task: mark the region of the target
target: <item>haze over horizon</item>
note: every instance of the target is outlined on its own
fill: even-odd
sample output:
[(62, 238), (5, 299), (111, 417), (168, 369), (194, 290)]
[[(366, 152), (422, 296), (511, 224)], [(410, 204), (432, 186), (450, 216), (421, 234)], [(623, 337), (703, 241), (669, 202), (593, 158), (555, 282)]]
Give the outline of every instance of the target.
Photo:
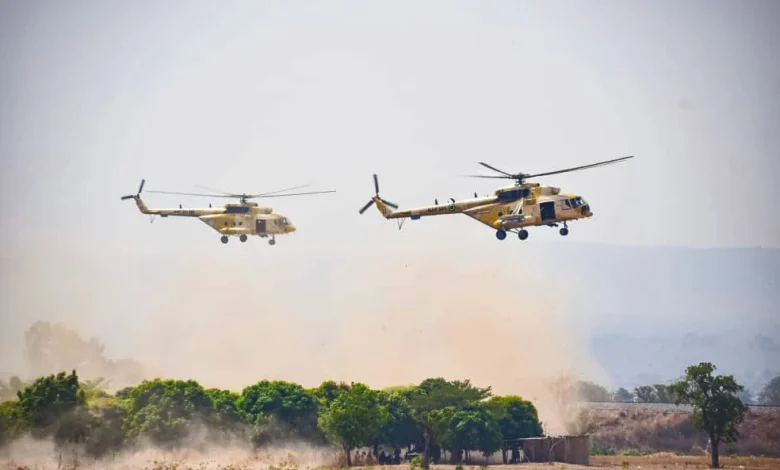
[[(640, 380), (624, 371), (636, 367), (653, 377), (677, 376), (685, 361), (712, 358), (734, 337), (726, 370), (770, 374), (774, 349), (749, 349), (750, 340), (761, 333), (779, 345), (780, 223), (775, 215), (780, 192), (772, 176), (780, 174), (780, 66), (775, 57), (780, 38), (778, 3), (769, 1), (505, 2), (189, 2), (187, 10), (169, 2), (1, 2), (0, 24), (0, 374), (23, 368), (23, 332), (36, 320), (60, 321), (104, 342), (110, 358), (132, 357), (174, 374), (232, 386), (272, 376), (312, 382), (324, 377), (387, 384), (444, 374), (472, 377), (502, 390), (525, 390), (539, 373), (573, 371), (611, 385)], [(538, 179), (586, 198), (596, 216), (571, 225), (566, 239), (550, 228), (531, 229), (529, 240), (496, 240), (492, 231), (463, 215), (406, 222), (401, 232), (372, 208), (361, 216), (357, 211), (373, 194), (372, 173), (379, 173), (380, 194), (404, 208), (491, 192), (505, 183), (461, 177), (482, 172), (479, 160), (509, 171), (543, 172), (627, 155), (636, 158), (615, 165)], [(271, 247), (262, 238), (222, 245), (216, 232), (196, 220), (150, 219), (119, 196), (135, 192), (142, 177), (148, 190), (193, 191), (198, 184), (236, 192), (263, 192), (312, 182), (311, 190), (337, 189), (334, 194), (261, 200), (291, 219), (299, 230)], [(205, 206), (226, 201), (146, 194), (148, 206)], [(696, 332), (720, 338), (687, 354), (678, 337)], [(629, 347), (642, 334), (671, 357), (653, 357)], [(541, 356), (549, 363), (532, 367), (526, 358)]]

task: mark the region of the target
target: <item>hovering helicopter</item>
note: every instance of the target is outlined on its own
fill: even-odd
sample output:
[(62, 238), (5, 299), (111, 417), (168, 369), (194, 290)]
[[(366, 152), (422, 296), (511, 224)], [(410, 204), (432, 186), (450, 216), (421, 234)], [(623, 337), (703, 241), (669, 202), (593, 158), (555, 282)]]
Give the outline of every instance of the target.
[(561, 227), (559, 233), (563, 236), (568, 235), (568, 222), (593, 217), (590, 205), (582, 196), (574, 194), (561, 194), (560, 188), (552, 186), (542, 186), (538, 183), (526, 183), (527, 179), (586, 169), (606, 165), (633, 158), (633, 155), (566, 169), (534, 174), (518, 173), (508, 173), (483, 162), (479, 164), (501, 175), (469, 175), (476, 178), (510, 179), (515, 181), (515, 185), (497, 189), (490, 196), (480, 197), (475, 193), (473, 199), (458, 201), (451, 198), (446, 204), (440, 204), (436, 199), (434, 205), (398, 211), (398, 205), (379, 197), (378, 177), (374, 173), (375, 196), (358, 211), (362, 215), (372, 204), (376, 204), (379, 211), (386, 219), (399, 219), (398, 226), (400, 231), (405, 219), (417, 220), (422, 217), (452, 214), (465, 214), (495, 230), (497, 240), (504, 240), (509, 232), (516, 232), (521, 240), (528, 239), (527, 227), (542, 226)]
[(192, 217), (197, 218), (221, 234), (221, 243), (226, 244), (229, 240), (229, 236), (238, 236), (241, 242), (246, 242), (249, 235), (255, 235), (263, 238), (270, 237), (268, 244), (275, 245), (275, 235), (289, 234), (295, 232), (296, 228), (287, 217), (273, 212), (272, 208), (259, 206), (256, 202), (249, 202), (249, 199), (295, 196), (336, 192), (335, 190), (280, 194), (289, 191), (309, 186), (305, 185), (276, 191), (258, 194), (235, 194), (231, 193), (209, 194), (156, 191), (147, 190), (151, 193), (228, 198), (239, 198), (239, 203), (228, 203), (221, 207), (213, 207), (209, 203), (209, 208), (185, 209), (180, 205), (178, 209), (149, 209), (140, 196), (146, 181), (142, 178), (137, 194), (121, 196), (121, 200), (134, 199), (141, 213), (151, 215), (152, 219), (157, 215), (164, 218), (171, 216), (180, 217)]

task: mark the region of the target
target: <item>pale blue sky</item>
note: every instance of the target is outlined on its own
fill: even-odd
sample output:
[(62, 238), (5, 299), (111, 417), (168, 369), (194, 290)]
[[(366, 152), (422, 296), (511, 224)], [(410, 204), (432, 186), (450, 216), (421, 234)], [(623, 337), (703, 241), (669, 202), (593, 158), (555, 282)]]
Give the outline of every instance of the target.
[[(264, 331), (244, 330), (259, 340), (270, 327), (258, 319), (259, 311), (282, 308), (294, 326), (307, 328), (306, 337), (330, 338), (376, 306), (368, 300), (343, 306), (352, 291), (343, 284), (357, 281), (368, 291), (394, 292), (386, 271), (414, 261), (424, 274), (442, 259), (464, 279), (499, 265), (503, 282), (557, 279), (553, 294), (544, 297), (575, 318), (590, 276), (604, 275), (609, 266), (565, 266), (547, 256), (559, 243), (701, 247), (780, 246), (777, 212), (780, 135), (780, 9), (774, 1), (544, 1), (504, 2), (426, 1), (365, 2), (49, 1), (0, 3), (0, 249), (2, 256), (3, 330), (16, 341), (35, 318), (60, 319), (101, 337), (117, 355), (130, 355), (166, 321), (187, 318), (204, 334), (223, 322), (248, 322)], [(617, 165), (539, 180), (585, 196), (596, 214), (591, 221), (573, 224), (566, 240), (553, 229), (537, 228), (523, 244), (514, 237), (498, 243), (491, 230), (461, 215), (407, 223), (401, 232), (372, 209), (360, 217), (357, 212), (373, 193), (371, 173), (379, 172), (381, 195), (405, 207), (493, 191), (494, 182), (460, 177), (480, 170), (480, 159), (510, 171), (538, 172), (626, 155), (637, 158)], [(337, 194), (266, 201), (300, 229), (271, 248), (262, 239), (222, 246), (216, 232), (194, 220), (149, 220), (119, 196), (134, 192), (143, 177), (149, 189), (191, 191), (198, 184), (239, 192), (264, 192), (311, 182), (313, 189), (337, 189)], [(150, 206), (203, 205), (225, 201), (150, 195), (145, 199)], [(421, 275), (410, 299), (445, 288)], [(478, 277), (476, 290), (496, 288), (489, 277)], [(168, 350), (166, 360), (184, 361)]]

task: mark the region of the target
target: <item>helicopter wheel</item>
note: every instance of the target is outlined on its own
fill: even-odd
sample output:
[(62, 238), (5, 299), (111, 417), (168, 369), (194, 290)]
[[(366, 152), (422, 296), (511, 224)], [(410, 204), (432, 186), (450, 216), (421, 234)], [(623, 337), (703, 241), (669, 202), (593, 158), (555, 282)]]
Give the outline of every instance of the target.
[(276, 243), (274, 238), (271, 238), (268, 243), (273, 246)]
[(499, 230), (496, 232), (496, 236), (498, 240), (504, 240), (506, 237), (506, 232), (503, 230)]
[(518, 232), (518, 236), (520, 240), (525, 240), (527, 239), (529, 234), (527, 230), (523, 229)]
[(568, 228), (564, 227), (559, 230), (560, 235), (565, 236), (567, 235), (569, 231)]
[(223, 235), (221, 238), (221, 242), (224, 244), (227, 244), (229, 239), (228, 238), (228, 237)]
[(246, 242), (247, 240), (247, 235), (243, 234), (241, 235), (240, 236), (240, 241), (242, 242)]

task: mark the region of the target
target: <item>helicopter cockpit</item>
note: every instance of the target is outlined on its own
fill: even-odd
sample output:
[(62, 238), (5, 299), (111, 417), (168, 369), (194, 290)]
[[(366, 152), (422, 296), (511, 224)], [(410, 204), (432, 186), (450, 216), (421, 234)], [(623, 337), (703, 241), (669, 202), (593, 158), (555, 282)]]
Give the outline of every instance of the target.
[(578, 208), (587, 204), (585, 200), (581, 197), (578, 196), (576, 197), (565, 200), (565, 205), (574, 209)]

